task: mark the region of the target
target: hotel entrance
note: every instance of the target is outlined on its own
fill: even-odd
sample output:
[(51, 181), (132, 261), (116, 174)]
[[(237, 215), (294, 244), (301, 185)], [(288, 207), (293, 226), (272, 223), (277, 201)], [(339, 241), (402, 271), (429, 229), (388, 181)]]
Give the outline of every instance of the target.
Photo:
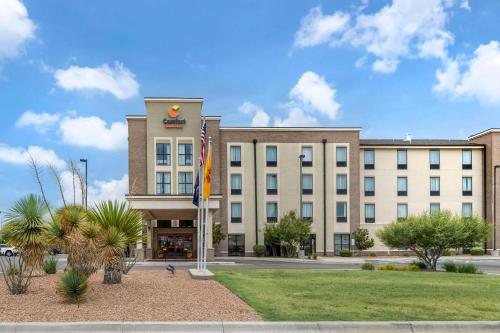
[(157, 259), (190, 259), (194, 258), (193, 253), (193, 233), (189, 233), (169, 234), (161, 233), (157, 235)]

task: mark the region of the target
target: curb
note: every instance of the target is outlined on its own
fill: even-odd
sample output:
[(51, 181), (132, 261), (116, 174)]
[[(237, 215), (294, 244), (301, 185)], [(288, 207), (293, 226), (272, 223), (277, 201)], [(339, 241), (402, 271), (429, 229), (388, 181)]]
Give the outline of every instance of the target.
[(219, 333), (283, 332), (338, 333), (421, 333), (425, 332), (436, 333), (452, 332), (463, 333), (479, 333), (484, 332), (491, 333), (500, 331), (500, 321), (480, 321), (476, 322), (464, 321), (454, 321), (390, 322), (223, 322), (217, 321), (211, 322), (110, 322), (58, 322), (42, 323), (38, 322), (28, 323), (0, 323), (0, 333), (44, 333), (75, 332), (112, 333), (118, 332), (123, 333), (188, 332)]

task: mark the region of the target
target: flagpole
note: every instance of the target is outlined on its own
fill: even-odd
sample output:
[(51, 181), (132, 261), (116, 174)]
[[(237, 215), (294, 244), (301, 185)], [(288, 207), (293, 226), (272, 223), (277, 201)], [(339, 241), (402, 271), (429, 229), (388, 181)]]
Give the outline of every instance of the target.
[(203, 202), (203, 194), (204, 172), (204, 167), (205, 163), (203, 163), (200, 168), (200, 172), (199, 175), (200, 179), (199, 190), (199, 203), (200, 215), (198, 233), (199, 233), (198, 244), (198, 252), (197, 267), (199, 271), (202, 267), (203, 242), (203, 217), (204, 213), (203, 208), (204, 207)]
[(197, 182), (198, 180), (198, 196), (197, 217), (197, 245), (196, 243), (197, 251), (196, 257), (197, 259), (197, 268), (199, 271), (199, 262), (200, 248), (199, 244), (201, 219), (200, 196), (200, 183), (201, 177), (200, 173), (201, 169), (200, 166), (201, 158), (199, 158), (197, 177), (198, 177)]
[[(210, 194), (209, 192), (206, 200), (205, 213), (205, 220), (204, 233), (205, 231), (204, 238), (204, 249), (203, 266), (203, 270), (206, 270), (207, 257), (208, 247), (207, 239), (208, 237), (208, 214), (209, 200)], [(208, 144), (208, 154), (211, 156), (207, 156), (207, 160), (212, 159), (212, 152), (213, 152), (211, 148), (212, 141), (211, 137), (209, 137)]]

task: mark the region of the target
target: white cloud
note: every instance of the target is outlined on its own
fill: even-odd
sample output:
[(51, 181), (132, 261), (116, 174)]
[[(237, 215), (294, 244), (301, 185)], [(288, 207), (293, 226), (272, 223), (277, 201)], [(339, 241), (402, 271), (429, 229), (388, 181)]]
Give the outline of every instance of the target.
[(334, 120), (341, 105), (335, 101), (336, 90), (331, 87), (325, 80), (324, 77), (319, 76), (316, 72), (308, 71), (303, 73), (297, 83), (292, 89), (289, 94), (290, 99), (298, 103), (306, 110), (312, 112), (318, 112)]
[(28, 148), (14, 147), (4, 144), (0, 144), (0, 162), (3, 162), (13, 164), (26, 164), (30, 161), (30, 155), (35, 161), (41, 165), (52, 165), (58, 168), (63, 168), (66, 166), (66, 162), (58, 157), (56, 153), (52, 150), (47, 149), (37, 146), (29, 146)]
[(301, 21), (300, 29), (296, 32), (295, 37), (294, 46), (302, 48), (313, 46), (325, 43), (329, 41), (333, 34), (340, 33), (345, 29), (349, 21), (350, 15), (342, 12), (337, 12), (331, 15), (323, 15), (322, 11), (320, 7), (314, 7), (309, 12)]
[(0, 58), (13, 58), (18, 55), (23, 45), (29, 40), (35, 38), (35, 25), (30, 18), (26, 8), (22, 2), (18, 0), (2, 0), (0, 3)]
[[(322, 14), (321, 9), (315, 7), (304, 17), (300, 28), (296, 35), (294, 46), (299, 47), (306, 47), (325, 44), (335, 47), (346, 44), (362, 48), (376, 58), (372, 66), (373, 71), (384, 73), (390, 73), (396, 70), (401, 58), (439, 58), (445, 60), (447, 56), (447, 47), (453, 43), (453, 35), (446, 28), (449, 17), (449, 10), (457, 4), (457, 0), (423, 0), (419, 1), (393, 0), (391, 4), (385, 6), (373, 14), (364, 14), (358, 11), (349, 20), (349, 14), (342, 12), (337, 12), (330, 16)], [(324, 28), (324, 22), (326, 18), (333, 20), (334, 17), (339, 18), (347, 18), (343, 25), (339, 24), (337, 29), (330, 29)], [(466, 9), (466, 1), (461, 1), (461, 7)], [(315, 28), (304, 29), (304, 27), (317, 27)]]
[(367, 60), (367, 57), (362, 57), (358, 59), (357, 59), (355, 63), (355, 67), (359, 69), (363, 67), (364, 67), (365, 64)]
[(312, 116), (308, 115), (301, 109), (297, 107), (293, 107), (289, 109), (287, 117), (283, 119), (279, 117), (274, 117), (274, 126), (279, 127), (304, 127), (319, 126), (316, 118)]
[(469, 6), (469, 1), (467, 0), (462, 0), (461, 3), (460, 7), (466, 10), (470, 11), (471, 9), (470, 4)]
[(135, 75), (121, 63), (116, 62), (114, 68), (110, 68), (106, 63), (99, 67), (86, 67), (70, 66), (69, 68), (56, 70), (54, 76), (59, 86), (66, 90), (75, 91), (73, 90), (90, 91), (98, 91), (110, 93), (119, 99), (127, 99), (137, 96), (139, 92), (139, 84), (135, 79)]
[[(491, 41), (489, 44), (481, 45), (475, 50), (473, 57), (467, 61), (463, 61), (459, 58), (449, 61), (444, 69), (436, 72), (438, 82), (433, 88), (435, 92), (447, 94), (454, 98), (465, 97), (477, 99), (480, 103), (490, 105), (496, 105), (500, 104), (500, 82), (498, 78), (500, 77), (500, 45), (498, 41)], [(465, 68), (462, 74), (460, 70), (460, 67)]]
[(270, 118), (270, 117), (260, 106), (256, 105), (251, 102), (245, 102), (237, 108), (239, 111), (245, 114), (253, 115), (251, 126), (254, 127), (265, 127), (269, 126)]
[[(97, 202), (103, 200), (124, 200), (128, 190), (129, 180), (128, 175), (124, 174), (121, 179), (112, 179), (105, 181), (97, 180), (88, 185), (88, 205), (91, 206)], [(78, 177), (75, 177), (74, 182), (76, 191), (73, 193), (73, 174), (69, 171), (66, 170), (60, 174), (64, 195), (67, 203), (73, 203), (73, 197), (77, 203), (81, 203), (81, 196), (82, 198), (80, 183)]]
[(127, 148), (127, 141), (128, 135), (127, 130), (127, 126), (125, 122), (114, 122), (109, 125), (102, 119), (96, 116), (84, 117), (73, 117), (67, 116), (62, 119), (59, 127), (62, 135), (62, 139), (64, 143), (73, 145), (98, 148), (104, 150), (119, 150)]
[(16, 124), (17, 127), (34, 127), (37, 132), (43, 133), (47, 132), (50, 128), (53, 125), (59, 121), (59, 116), (56, 114), (51, 114), (43, 112), (44, 113), (36, 113), (29, 110), (24, 112), (17, 121)]

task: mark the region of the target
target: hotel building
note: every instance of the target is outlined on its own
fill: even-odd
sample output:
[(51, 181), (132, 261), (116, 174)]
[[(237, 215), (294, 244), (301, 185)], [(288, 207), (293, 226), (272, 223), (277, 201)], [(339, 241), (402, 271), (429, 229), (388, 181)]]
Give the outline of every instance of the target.
[[(256, 244), (263, 244), (265, 225), (277, 222), (282, 215), (291, 210), (302, 211), (303, 216), (312, 219), (312, 232), (309, 242), (319, 255), (335, 255), (345, 248), (356, 250), (350, 236), (357, 228), (367, 228), (375, 241), (375, 246), (369, 251), (384, 254), (391, 252), (375, 237), (375, 231), (393, 220), (426, 211), (447, 210), (468, 216), (474, 214), (485, 217), (489, 223), (494, 223), (495, 177), (496, 164), (500, 165), (500, 130), (492, 129), (470, 136), (468, 140), (394, 140), (360, 139), (361, 128), (291, 128), (221, 127), (219, 116), (206, 116), (207, 134), (213, 145), (212, 193), (208, 208), (209, 230), (209, 260), (216, 255), (253, 255), (252, 247)], [(145, 219), (145, 241), (137, 245), (140, 259), (186, 258), (189, 248), (196, 257), (196, 230), (197, 208), (192, 203), (193, 185), (199, 164), (202, 98), (145, 98), (146, 115), (127, 116), (129, 139), (129, 193), (126, 198), (132, 207), (143, 212)], [(212, 227), (219, 223), (227, 237), (214, 249), (212, 242)]]

